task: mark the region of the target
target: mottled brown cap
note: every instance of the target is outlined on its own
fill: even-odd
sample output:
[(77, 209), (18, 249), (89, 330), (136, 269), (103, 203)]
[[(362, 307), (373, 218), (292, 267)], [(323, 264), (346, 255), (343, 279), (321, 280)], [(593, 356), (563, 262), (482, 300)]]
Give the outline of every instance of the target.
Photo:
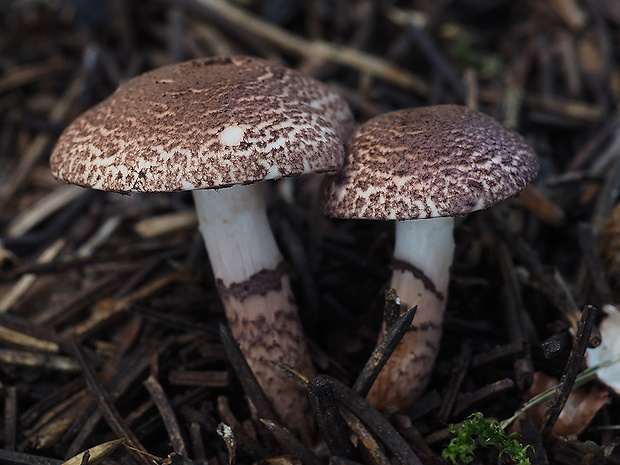
[(440, 105), (428, 107), (399, 110), (375, 117), (362, 125), (349, 141), (342, 171), (326, 180), (323, 187), (322, 204), (324, 212), (331, 217), (394, 220), (458, 216), (488, 207), (516, 194), (535, 178), (538, 170), (538, 162), (534, 151), (521, 136), (484, 114), (458, 105)]
[(325, 85), (296, 71), (256, 58), (238, 56), (200, 59), (162, 67), (134, 78), (119, 87), (116, 92), (72, 122), (61, 135), (52, 153), (50, 163), (54, 175), (68, 182), (97, 189), (121, 192), (164, 192), (222, 187), (317, 172), (334, 172), (341, 167), (344, 155), (344, 142), (354, 130), (354, 120), (344, 99)]

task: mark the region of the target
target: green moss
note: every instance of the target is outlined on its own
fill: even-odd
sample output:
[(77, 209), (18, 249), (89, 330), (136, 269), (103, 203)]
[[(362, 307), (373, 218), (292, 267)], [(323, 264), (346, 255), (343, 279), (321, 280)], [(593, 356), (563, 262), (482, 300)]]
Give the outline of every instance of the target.
[(499, 451), (500, 457), (508, 456), (513, 462), (522, 465), (529, 465), (530, 461), (527, 455), (527, 450), (533, 446), (524, 446), (512, 437), (517, 433), (512, 433), (508, 435), (497, 420), (485, 420), (482, 413), (476, 412), (463, 422), (459, 430), (451, 424), (451, 432), (456, 435), (442, 452), (442, 458), (449, 460), (454, 464), (463, 463), (470, 463), (474, 457), (474, 451), (479, 447), (494, 447)]

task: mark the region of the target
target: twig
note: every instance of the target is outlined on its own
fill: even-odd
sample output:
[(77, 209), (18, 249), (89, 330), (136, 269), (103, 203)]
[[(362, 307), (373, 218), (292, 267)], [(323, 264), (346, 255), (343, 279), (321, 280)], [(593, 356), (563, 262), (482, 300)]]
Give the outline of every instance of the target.
[[(410, 309), (398, 318), (374, 350), (361, 371), (353, 386), (353, 390), (362, 397), (366, 396), (370, 390), (379, 373), (410, 327), (416, 312), (417, 306)], [(390, 298), (386, 295), (386, 306), (389, 306)]]
[(74, 185), (62, 185), (47, 195), (15, 217), (5, 230), (7, 236), (11, 237), (23, 235), (29, 231), (35, 226), (57, 211), (63, 208), (86, 192), (83, 188), (78, 187)]
[(8, 450), (15, 450), (16, 446), (17, 432), (17, 420), (18, 416), (17, 412), (18, 408), (17, 403), (17, 390), (15, 386), (10, 386), (5, 389), (4, 396), (4, 448)]
[(462, 394), (459, 398), (454, 410), (454, 414), (458, 416), (462, 415), (466, 410), (472, 409), (475, 405), (484, 400), (486, 400), (503, 392), (514, 389), (514, 381), (509, 378), (504, 378), (489, 384), (473, 392), (469, 392)]
[[(38, 133), (30, 143), (23, 156), (19, 165), (7, 183), (0, 192), (0, 208), (4, 207), (7, 203), (24, 184), (27, 180), (31, 172), (46, 152), (45, 150), (53, 138), (49, 135), (44, 133)], [(50, 122), (57, 123), (61, 122), (67, 115), (74, 104), (75, 100), (83, 88), (83, 76), (78, 73), (74, 80), (70, 83), (63, 94), (52, 107), (49, 117)]]
[(589, 273), (596, 296), (596, 300), (599, 305), (607, 304), (612, 302), (612, 292), (607, 279), (607, 275), (601, 262), (600, 257), (596, 249), (596, 242), (592, 226), (587, 223), (579, 223), (578, 229), (579, 244), (583, 253), (583, 261)]
[[(91, 369), (84, 355), (83, 351), (77, 343), (73, 343), (73, 349), (87, 384), (91, 392), (97, 400), (100, 411), (108, 424), (119, 438), (123, 438), (128, 442), (131, 447), (137, 451), (146, 453), (146, 450), (131, 430), (127, 426), (122, 417), (114, 405), (109, 393), (104, 388)], [(146, 465), (151, 465), (149, 460), (145, 455), (139, 453), (134, 456)]]
[(274, 436), (274, 437), (287, 453), (301, 461), (303, 464), (314, 465), (322, 465), (322, 463), (318, 456), (316, 455), (307, 447), (285, 428), (270, 420), (262, 418), (260, 420)]
[[(532, 248), (501, 219), (492, 209), (487, 211), (490, 216), (493, 220), (494, 225), (503, 237), (505, 242), (518, 257), (530, 273), (533, 280), (539, 284), (540, 289), (560, 312), (570, 324), (576, 334), (578, 330), (581, 313), (572, 296), (564, 284), (561, 277), (557, 271), (553, 274), (548, 273), (538, 259)], [(590, 347), (596, 347), (600, 344), (601, 338), (600, 331), (594, 327), (590, 335)]]
[(571, 352), (561, 379), (556, 389), (554, 398), (550, 403), (548, 410), (546, 411), (540, 428), (542, 437), (546, 437), (551, 431), (560, 414), (571, 391), (582, 362), (585, 352), (587, 348), (590, 334), (594, 325), (597, 309), (590, 305), (588, 305), (584, 308), (573, 348)]
[(116, 440), (110, 441), (93, 447), (77, 455), (66, 461), (63, 465), (79, 465), (98, 464), (114, 452), (122, 443), (121, 438)]
[(357, 440), (358, 445), (357, 448), (360, 452), (361, 456), (371, 458), (370, 462), (374, 465), (391, 465), (391, 462), (379, 441), (373, 435), (360, 419), (348, 410), (343, 409), (341, 413), (347, 422), (349, 428)]
[[(523, 404), (521, 408), (516, 411), (512, 416), (500, 422), (503, 429), (505, 429), (516, 420), (519, 416), (532, 408), (545, 402), (553, 397), (560, 384), (558, 384), (537, 395)], [(571, 388), (575, 389), (587, 383), (595, 378), (598, 370), (615, 364), (620, 362), (620, 355), (614, 359), (606, 361), (590, 367), (578, 374)]]
[(450, 380), (448, 384), (442, 405), (437, 415), (438, 420), (442, 423), (445, 423), (448, 419), (452, 411), (462, 384), (470, 364), (473, 350), (469, 341), (465, 341), (461, 346), (461, 349), (459, 353), (455, 358), (452, 365), (452, 372)]
[(13, 452), (8, 450), (0, 449), (0, 463), (7, 465), (62, 465), (64, 461), (60, 460), (18, 452)]
[(525, 313), (519, 284), (513, 261), (508, 247), (504, 242), (500, 241), (497, 247), (497, 254), (501, 271), (505, 285), (502, 290), (502, 294), (505, 311), (505, 319), (510, 340), (514, 343), (522, 345), (526, 350), (520, 353), (514, 360), (515, 377), (519, 389), (528, 389), (532, 382), (534, 370), (525, 329)]
[(435, 67), (439, 75), (447, 81), (456, 93), (459, 99), (464, 100), (466, 93), (466, 89), (465, 85), (448, 60), (444, 56), (438, 47), (428, 36), (424, 30), (416, 25), (408, 16), (394, 8), (388, 12), (388, 17), (396, 23), (404, 27), (405, 30), (416, 43), (420, 50)]
[[(18, 301), (33, 285), (37, 279), (37, 276), (33, 274), (23, 274), (20, 278), (0, 300), (0, 313), (4, 313), (10, 310)], [(65, 245), (65, 239), (59, 239), (42, 252), (37, 261), (40, 263), (48, 263), (53, 260)]]
[(10, 349), (0, 349), (0, 362), (4, 365), (13, 365), (27, 367), (39, 367), (61, 372), (66, 372), (70, 373), (79, 371), (79, 368), (73, 359), (65, 356), (46, 353), (35, 353)]
[(344, 420), (340, 414), (332, 387), (324, 382), (324, 378), (317, 377), (312, 379), (308, 382), (308, 391), (310, 403), (319, 428), (332, 454), (338, 456), (345, 458), (355, 458), (355, 449), (349, 438), (349, 434)]
[(280, 421), (272, 406), (259, 385), (245, 358), (227, 325), (220, 323), (220, 336), (226, 352), (229, 358), (230, 362), (242, 385), (246, 394), (256, 409), (259, 418), (275, 421)]
[(352, 48), (324, 41), (310, 41), (287, 31), (275, 25), (264, 22), (258, 17), (232, 5), (222, 0), (199, 0), (195, 2), (188, 0), (182, 0), (178, 2), (188, 8), (197, 9), (201, 4), (209, 12), (214, 13), (233, 25), (274, 44), (287, 52), (306, 58), (320, 58), (353, 68), (366, 75), (378, 78), (422, 95), (428, 94), (429, 88), (426, 82), (411, 72), (395, 65), (389, 61)]
[(340, 382), (325, 375), (318, 375), (324, 378), (324, 382), (332, 387), (336, 396), (340, 403), (360, 419), (373, 433), (394, 455), (400, 464), (415, 465), (421, 465), (421, 463), (409, 446), (384, 416), (373, 407), (364, 399)]
[(160, 383), (151, 375), (143, 382), (143, 383), (160, 413), (162, 419), (165, 427), (173, 446), (175, 452), (183, 456), (187, 456), (187, 451), (183, 437), (182, 437), (178, 421), (170, 403)]

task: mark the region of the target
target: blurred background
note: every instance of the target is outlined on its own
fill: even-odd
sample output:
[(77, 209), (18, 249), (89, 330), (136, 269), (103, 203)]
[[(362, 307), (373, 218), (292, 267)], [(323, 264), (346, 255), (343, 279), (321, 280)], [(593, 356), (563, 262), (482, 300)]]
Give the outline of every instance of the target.
[[(227, 463), (229, 448), (215, 432), (218, 422), (237, 423), (241, 464), (283, 455), (282, 449), (256, 446), (243, 393), (223, 353), (217, 330), (222, 311), (196, 228), (189, 195), (122, 196), (67, 187), (52, 177), (47, 162), (53, 144), (67, 124), (131, 77), (159, 66), (198, 57), (241, 54), (266, 58), (312, 75), (343, 94), (360, 122), (393, 109), (448, 103), (467, 105), (490, 115), (522, 134), (536, 148), (541, 166), (539, 177), (523, 194), (487, 214), (475, 214), (459, 221), (444, 340), (428, 396), (406, 413), (400, 431), (427, 463), (441, 463), (440, 450), (450, 436), (445, 426), (477, 410), (501, 419), (510, 416), (528, 395), (536, 373), (561, 377), (571, 350), (582, 306), (615, 304), (620, 276), (620, 118), (620, 5), (617, 0), (134, 0), (4, 0), (0, 5), (0, 327), (0, 388), (5, 399), (0, 444), (15, 463), (29, 463), (31, 454), (52, 457), (59, 463), (85, 448), (117, 436), (99, 416), (67, 337), (84, 347), (127, 422), (150, 453), (164, 458), (173, 450), (160, 416), (141, 382), (149, 375), (159, 377), (179, 416), (190, 459), (200, 463)], [(393, 225), (325, 220), (318, 209), (319, 178), (271, 186), (269, 214), (291, 269), (307, 332), (318, 368), (350, 384), (373, 349), (380, 320), (393, 240)], [(598, 383), (587, 390), (611, 394), (593, 407), (587, 420), (568, 420), (580, 426), (552, 444), (538, 445), (541, 463), (617, 463), (615, 426), (620, 420), (617, 395)], [(118, 452), (105, 463), (133, 463), (137, 458)]]

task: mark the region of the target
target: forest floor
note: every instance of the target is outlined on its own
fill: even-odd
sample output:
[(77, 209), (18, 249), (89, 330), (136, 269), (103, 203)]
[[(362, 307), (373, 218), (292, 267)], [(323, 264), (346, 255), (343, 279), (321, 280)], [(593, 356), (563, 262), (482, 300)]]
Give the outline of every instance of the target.
[[(412, 450), (424, 464), (445, 463), (440, 455), (453, 436), (449, 425), (458, 425), (476, 412), (500, 421), (511, 418), (527, 399), (565, 378), (553, 396), (512, 423), (533, 464), (620, 463), (620, 400), (612, 388), (591, 376), (563, 402), (596, 345), (614, 352), (613, 314), (620, 286), (620, 54), (620, 10), (615, 0), (418, 0), (412, 1), (166, 0), (144, 1), (82, 0), (10, 0), (0, 5), (0, 398), (0, 464), (60, 464), (87, 449), (105, 464), (350, 463), (402, 463)], [(456, 221), (456, 241), (441, 348), (425, 395), (403, 411), (361, 413), (332, 400), (356, 438), (347, 458), (326, 450), (323, 438), (337, 434), (318, 417), (318, 446), (307, 448), (275, 426), (268, 433), (249, 411), (242, 370), (219, 331), (224, 315), (188, 193), (125, 196), (69, 186), (53, 178), (47, 159), (59, 135), (72, 120), (135, 75), (166, 64), (213, 55), (252, 55), (272, 60), (316, 77), (344, 95), (359, 122), (399, 108), (455, 103), (480, 110), (520, 133), (536, 149), (541, 167), (537, 179), (518, 197)], [(318, 176), (270, 185), (269, 218), (290, 270), (304, 328), (318, 372), (352, 387), (375, 346), (382, 315), (394, 241), (393, 223), (325, 219), (318, 207)], [(479, 448), (472, 463), (498, 463), (497, 448)], [(83, 455), (72, 463), (88, 463)]]

